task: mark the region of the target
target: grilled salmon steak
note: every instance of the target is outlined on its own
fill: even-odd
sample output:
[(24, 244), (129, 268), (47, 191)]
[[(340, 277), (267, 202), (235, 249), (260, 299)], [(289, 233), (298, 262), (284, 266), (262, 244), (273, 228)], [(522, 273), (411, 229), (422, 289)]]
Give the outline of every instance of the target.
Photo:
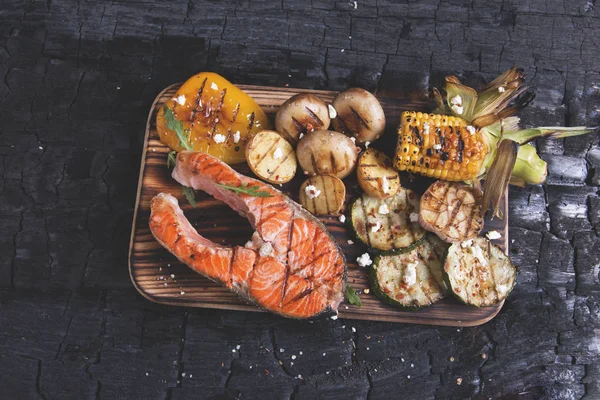
[[(176, 166), (172, 175), (182, 185), (205, 191), (228, 205), (243, 216), (247, 217), (255, 230), (251, 240), (244, 246), (227, 246), (216, 244), (201, 236), (191, 225), (181, 210), (175, 197), (165, 193), (158, 194), (151, 201), (150, 229), (157, 240), (181, 261), (197, 272), (227, 287), (245, 299), (269, 311), (291, 318), (309, 318), (326, 311), (337, 311), (339, 304), (344, 298), (346, 267), (344, 255), (322, 223), (299, 205), (271, 186), (238, 173), (226, 164), (205, 153), (183, 151), (178, 154)], [(258, 197), (233, 191), (218, 185), (237, 188), (258, 186), (257, 191), (269, 193), (270, 197)]]

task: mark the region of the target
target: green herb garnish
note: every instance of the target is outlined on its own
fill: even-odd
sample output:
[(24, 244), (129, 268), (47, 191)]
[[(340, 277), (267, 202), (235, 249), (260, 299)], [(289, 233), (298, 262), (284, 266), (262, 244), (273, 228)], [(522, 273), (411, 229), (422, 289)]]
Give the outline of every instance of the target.
[(274, 197), (269, 192), (265, 191), (260, 191), (260, 185), (251, 186), (247, 186), (247, 184), (243, 184), (243, 185), (238, 187), (234, 186), (225, 185), (219, 184), (215, 184), (218, 186), (234, 192), (245, 194), (255, 197)]
[(174, 112), (165, 104), (163, 107), (166, 123), (166, 127), (171, 130), (175, 132), (179, 141), (181, 146), (186, 150), (193, 150), (193, 146), (190, 142), (189, 130), (185, 129), (183, 123), (176, 118)]
[(172, 168), (175, 166), (176, 162), (176, 156), (177, 152), (176, 151), (172, 151), (168, 153), (167, 162), (167, 166), (168, 168)]
[(195, 192), (193, 188), (185, 186), (182, 186), (182, 192), (186, 198), (189, 203), (194, 207), (196, 207)]
[(357, 306), (359, 307), (363, 306), (360, 298), (356, 292), (351, 286), (347, 285), (346, 288), (346, 298), (349, 303)]

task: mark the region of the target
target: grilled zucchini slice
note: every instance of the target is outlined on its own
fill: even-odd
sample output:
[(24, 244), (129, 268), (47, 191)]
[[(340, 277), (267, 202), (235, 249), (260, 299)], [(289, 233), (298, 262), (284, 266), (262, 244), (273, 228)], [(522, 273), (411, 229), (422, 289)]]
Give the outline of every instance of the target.
[(431, 185), (423, 195), (420, 204), (419, 222), (423, 228), (435, 233), (443, 240), (450, 243), (459, 242), (471, 239), (478, 235), (484, 225), (484, 214), (482, 208), (483, 199), (481, 191), (462, 183), (442, 181), (437, 181)]
[(304, 208), (314, 215), (320, 215), (324, 216), (333, 215), (338, 215), (341, 213), (344, 203), (346, 191), (344, 183), (338, 178), (332, 175), (318, 175), (309, 178), (301, 185), (299, 195), (300, 202)]
[(443, 298), (449, 293), (449, 288), (443, 278), (443, 260), (447, 245), (430, 233), (422, 243), (406, 253), (387, 255), (377, 257), (369, 273), (370, 286), (375, 294), (383, 301), (403, 309), (414, 310), (431, 305)]
[(426, 231), (418, 224), (419, 198), (412, 190), (401, 187), (393, 197), (382, 199), (363, 195), (354, 202), (351, 209), (351, 223), (356, 237), (370, 248), (384, 252), (393, 251), (406, 251), (425, 237)]
[(249, 166), (253, 172), (260, 178), (268, 182), (275, 184), (279, 184), (289, 182), (295, 175), (297, 167), (297, 162), (295, 152), (291, 144), (275, 131), (263, 130), (255, 135), (248, 143), (246, 149), (246, 159)]
[(380, 198), (392, 197), (400, 188), (400, 178), (397, 171), (392, 166), (391, 159), (382, 152), (373, 148), (370, 148), (361, 154), (358, 161), (357, 174), (358, 182), (363, 191), (370, 196)]
[(444, 266), (445, 277), (453, 293), (461, 302), (478, 307), (487, 307), (498, 303), (506, 299), (516, 282), (516, 270), (509, 257), (505, 255), (501, 249), (483, 237), (477, 237), (471, 241), (456, 243), (450, 246)]

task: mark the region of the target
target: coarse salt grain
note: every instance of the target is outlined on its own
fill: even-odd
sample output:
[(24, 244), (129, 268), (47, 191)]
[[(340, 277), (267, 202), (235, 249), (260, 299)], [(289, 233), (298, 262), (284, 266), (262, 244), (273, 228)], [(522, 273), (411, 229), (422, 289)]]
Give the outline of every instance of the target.
[(365, 253), (363, 254), (357, 258), (357, 262), (359, 266), (364, 267), (368, 266), (372, 264), (372, 261), (370, 257), (369, 253)]
[(186, 293), (183, 291), (181, 291), (180, 294), (183, 295)]
[(352, 327), (351, 329), (353, 333), (356, 333), (356, 331), (355, 327)]
[(233, 135), (233, 141), (235, 144), (239, 143), (241, 134), (240, 131), (236, 131)]
[(321, 193), (321, 191), (317, 189), (314, 185), (309, 185), (305, 187), (305, 192), (307, 196), (311, 199), (314, 199), (318, 197)]
[(238, 351), (241, 347), (242, 346), (238, 344), (236, 347), (236, 348)]
[(334, 315), (330, 317), (332, 320), (337, 320), (338, 318), (338, 316), (336, 315)]
[(350, 246), (351, 245), (355, 243), (351, 240), (347, 240), (347, 242)]
[(273, 154), (273, 158), (277, 160), (277, 159), (281, 159), (283, 157), (283, 153), (282, 149), (278, 147), (274, 152)]
[(342, 215), (340, 215), (338, 219), (339, 219), (340, 222), (344, 223), (346, 221), (346, 217), (343, 213)]
[(220, 144), (225, 142), (226, 138), (223, 134), (215, 134), (213, 138), (214, 142)]
[(291, 358), (293, 360), (295, 360), (297, 358), (296, 355), (292, 355)]
[(283, 353), (285, 350), (282, 348), (279, 349), (280, 353)]
[(171, 274), (170, 277), (174, 279), (175, 278), (175, 274)]

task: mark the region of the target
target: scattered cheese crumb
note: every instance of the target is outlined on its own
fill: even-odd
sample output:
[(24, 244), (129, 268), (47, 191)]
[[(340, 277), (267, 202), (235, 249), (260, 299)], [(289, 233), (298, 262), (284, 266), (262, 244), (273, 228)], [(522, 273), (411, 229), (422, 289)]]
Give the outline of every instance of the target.
[(181, 291), (180, 294), (183, 295), (186, 293), (183, 291)]
[(462, 380), (463, 380), (460, 376), (458, 379), (457, 377), (456, 383), (457, 385), (461, 385), (462, 384)]
[(351, 240), (347, 240), (347, 242), (350, 246), (351, 245), (355, 243)]
[(210, 89), (217, 90), (218, 90), (218, 87), (215, 82), (212, 82), (210, 87), (212, 88)]
[(401, 358), (401, 362), (404, 362), (405, 361), (404, 358)]
[(389, 209), (387, 204), (383, 203), (379, 206), (378, 211), (378, 213), (384, 215), (389, 214)]
[(356, 143), (356, 138), (354, 137), (350, 137), (350, 140), (354, 143)]
[(323, 356), (326, 356), (326, 353), (324, 351)]
[(330, 317), (332, 320), (337, 320), (338, 319), (338, 315), (334, 315)]
[(476, 132), (476, 128), (470, 125), (468, 125), (467, 128), (468, 132), (472, 135), (474, 135)]
[(498, 88), (498, 92), (503, 93), (505, 92), (505, 88), (503, 86), (499, 86)]
[(344, 223), (346, 221), (346, 217), (343, 213), (342, 215), (340, 215), (338, 219), (339, 219), (340, 222)]
[(147, 376), (149, 376), (149, 373), (147, 372), (144, 374)]
[(214, 142), (219, 144), (225, 142), (226, 138), (223, 134), (216, 134), (213, 138)]
[(356, 331), (355, 327), (352, 327), (351, 329), (353, 333), (356, 333)]
[(301, 351), (300, 350), (299, 355), (303, 355), (303, 352)]
[(410, 379), (412, 377), (409, 375), (407, 375), (407, 379)]
[(283, 353), (285, 350), (282, 348), (279, 349), (280, 353)]
[(464, 110), (462, 104), (462, 99), (460, 95), (457, 95), (451, 99), (451, 109), (457, 114), (462, 115)]
[(474, 257), (478, 259), (482, 266), (486, 266), (487, 265), (487, 261), (480, 246), (476, 245), (471, 247), (471, 250)]
[(410, 365), (411, 368), (414, 368), (414, 364), (412, 362)]
[(368, 148), (370, 144), (370, 141), (366, 141), (364, 144), (366, 149), (367, 148)]
[(318, 197), (321, 193), (321, 191), (317, 189), (314, 185), (309, 185), (305, 187), (305, 192), (310, 199), (314, 199)]
[(261, 247), (259, 251), (259, 253), (261, 257), (265, 257), (271, 255), (273, 251), (273, 247), (271, 243), (267, 242), (265, 242)]
[(449, 359), (450, 362), (454, 362), (455, 360), (456, 359), (452, 356), (450, 356)]
[(368, 266), (372, 264), (372, 261), (370, 257), (369, 253), (365, 253), (363, 254), (357, 258), (357, 262), (359, 266), (364, 267)]
[(38, 149), (43, 150), (43, 147), (41, 146), (38, 147), (40, 148)]
[(292, 355), (291, 358), (293, 360), (295, 360), (297, 358), (296, 355)]
[(429, 134), (430, 126), (430, 124), (426, 122), (423, 125), (423, 132), (425, 135)]
[(275, 160), (280, 159), (283, 157), (283, 153), (282, 149), (278, 147), (274, 152), (273, 156)]
[(487, 354), (486, 353), (482, 353), (481, 356), (482, 359), (487, 359)]
[(388, 194), (390, 190), (389, 181), (386, 179), (388, 178), (384, 176), (382, 179), (382, 190), (384, 194)]
[(184, 96), (183, 94), (179, 96), (174, 98), (174, 99), (178, 104), (182, 106), (185, 105), (186, 99), (185, 94)]
[(300, 373), (297, 377), (298, 379), (302, 379), (302, 375)]
[(407, 265), (405, 270), (404, 273), (403, 280), (406, 285), (411, 286), (415, 284), (417, 276), (416, 272), (416, 268), (418, 264), (418, 262), (414, 262)]
[(345, 50), (346, 49), (341, 49), (342, 54)]
[(498, 232), (494, 230), (490, 231), (486, 234), (486, 236), (487, 238), (491, 240), (497, 239), (501, 238), (501, 234)]
[(466, 248), (472, 246), (473, 241), (471, 240), (473, 239), (461, 242), (461, 246), (462, 248)]
[(186, 375), (186, 374), (184, 371), (181, 375), (183, 376), (181, 377), (185, 377)]
[(380, 221), (376, 221), (376, 224), (371, 227), (371, 231), (374, 233), (380, 230), (382, 226), (381, 222)]
[(357, 1), (354, 1), (353, 3), (354, 9), (357, 9), (358, 6)]
[(235, 353), (236, 351), (236, 349), (232, 349), (232, 352)]
[(335, 108), (330, 104), (328, 104), (328, 108), (329, 114), (330, 119), (332, 119), (336, 118), (337, 114), (337, 112)]
[(370, 293), (370, 289), (368, 288), (367, 288), (363, 290), (363, 293), (368, 294)]
[(240, 131), (236, 131), (233, 135), (233, 141), (235, 144), (239, 143), (241, 134), (240, 135)]
[(301, 132), (298, 137), (299, 140), (303, 138), (304, 137), (304, 133)]
[(411, 213), (409, 216), (411, 222), (418, 222), (419, 220), (419, 214), (417, 213)]
[(241, 347), (242, 346), (238, 344), (236, 347), (236, 348), (238, 351)]
[(434, 144), (433, 147), (434, 150), (440, 150), (442, 148), (441, 144)]
[(175, 279), (173, 278), (175, 278), (175, 274), (171, 274), (171, 276), (170, 274), (171, 278)]

